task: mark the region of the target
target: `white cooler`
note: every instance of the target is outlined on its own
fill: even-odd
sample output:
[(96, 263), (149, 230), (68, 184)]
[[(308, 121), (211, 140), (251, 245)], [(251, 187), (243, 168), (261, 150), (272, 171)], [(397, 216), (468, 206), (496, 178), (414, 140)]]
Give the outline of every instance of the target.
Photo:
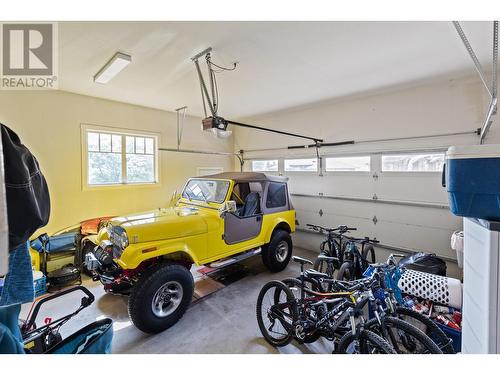
[(499, 254), (500, 242), (500, 222), (468, 218), (464, 218), (464, 222), (463, 301), (462, 342), (462, 352), (474, 354), (487, 353), (500, 353), (500, 258)]

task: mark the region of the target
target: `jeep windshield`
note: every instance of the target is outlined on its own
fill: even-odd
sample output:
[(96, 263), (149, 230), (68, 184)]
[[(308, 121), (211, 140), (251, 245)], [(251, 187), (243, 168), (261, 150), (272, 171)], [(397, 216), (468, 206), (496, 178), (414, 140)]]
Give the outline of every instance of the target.
[(182, 194), (182, 197), (187, 199), (191, 201), (192, 200), (207, 202), (218, 203), (223, 203), (226, 197), (230, 184), (230, 182), (225, 180), (217, 180), (195, 179), (191, 179), (186, 185)]

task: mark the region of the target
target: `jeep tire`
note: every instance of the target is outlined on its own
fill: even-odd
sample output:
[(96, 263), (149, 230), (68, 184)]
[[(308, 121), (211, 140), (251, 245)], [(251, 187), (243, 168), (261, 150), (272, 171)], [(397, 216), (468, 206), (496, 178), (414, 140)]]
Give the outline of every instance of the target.
[(161, 332), (167, 329), (176, 323), (183, 315), (191, 302), (194, 289), (194, 282), (193, 277), (189, 270), (182, 266), (177, 264), (160, 264), (152, 267), (145, 272), (140, 278), (137, 283), (132, 289), (129, 299), (128, 306), (129, 315), (134, 325), (143, 332), (152, 334)]
[(275, 230), (272, 235), (270, 242), (262, 247), (262, 257), (263, 263), (270, 272), (279, 272), (285, 269), (291, 259), (293, 246), (290, 234), (284, 230)]

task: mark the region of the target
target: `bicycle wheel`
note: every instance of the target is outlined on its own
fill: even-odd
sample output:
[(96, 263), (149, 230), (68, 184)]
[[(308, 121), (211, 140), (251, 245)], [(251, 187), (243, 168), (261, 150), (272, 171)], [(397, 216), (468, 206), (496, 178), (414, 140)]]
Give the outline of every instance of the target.
[(291, 290), (283, 283), (279, 281), (271, 281), (264, 285), (259, 294), (256, 306), (256, 315), (259, 328), (263, 336), (268, 343), (274, 346), (286, 346), (293, 338), (293, 325), (296, 315), (295, 299)]
[[(335, 267), (331, 262), (323, 261), (319, 259), (316, 259), (314, 263), (313, 268), (317, 271), (328, 274), (332, 278), (335, 271)], [(330, 256), (327, 254), (323, 254), (328, 256)]]
[[(287, 278), (282, 280), (282, 281), (292, 292), (295, 298), (296, 299), (300, 299), (301, 295), (301, 282), (299, 278)], [(305, 288), (310, 290), (317, 291), (317, 286), (314, 285), (311, 281), (305, 280), (304, 279), (304, 284)], [(305, 297), (311, 296), (310, 295), (306, 290)], [(276, 294), (275, 296), (275, 301), (277, 300)], [(278, 290), (275, 291), (278, 292)]]
[[(301, 283), (299, 279), (293, 278), (288, 278), (281, 281), (291, 290), (294, 295), (296, 300), (300, 299), (301, 295)], [(311, 332), (313, 333), (306, 334), (305, 338), (301, 339), (298, 336), (294, 338), (300, 343), (311, 343), (317, 341), (321, 336), (318, 331)], [(309, 296), (306, 292), (306, 297)], [(277, 297), (275, 293), (275, 299)]]
[(374, 246), (371, 244), (366, 244), (363, 249), (362, 254), (363, 259), (370, 264), (372, 264), (376, 262), (375, 251)]
[(391, 345), (383, 338), (371, 331), (365, 329), (360, 332), (359, 339), (351, 332), (346, 333), (340, 340), (334, 353), (341, 354), (397, 354)]
[(444, 354), (456, 354), (456, 353), (453, 347), (453, 342), (437, 325), (433, 320), (426, 316), (419, 313), (419, 312), (403, 307), (396, 307), (396, 313), (400, 319), (404, 320), (420, 329), (432, 339), (438, 346)]
[(392, 317), (385, 317), (382, 322), (386, 330), (387, 335), (383, 334), (382, 329), (376, 318), (371, 319), (365, 324), (365, 328), (382, 336), (390, 343), (398, 354), (444, 354), (441, 350), (429, 337), (420, 330), (404, 320)]
[(345, 254), (347, 249), (348, 242), (343, 242), (341, 246), (340, 247), (338, 257), (341, 264), (347, 259), (344, 258), (346, 258)]
[(347, 261), (341, 265), (341, 266), (337, 274), (336, 279), (338, 280), (345, 281), (349, 281), (354, 280), (355, 276), (353, 264), (351, 262)]

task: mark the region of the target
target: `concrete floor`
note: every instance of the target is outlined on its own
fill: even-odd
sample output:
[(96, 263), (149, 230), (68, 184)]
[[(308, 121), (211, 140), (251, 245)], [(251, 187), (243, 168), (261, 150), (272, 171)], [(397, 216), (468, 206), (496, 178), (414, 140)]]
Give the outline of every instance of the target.
[[(256, 321), (256, 300), (261, 287), (268, 281), (276, 279), (280, 280), (290, 276), (297, 276), (299, 272), (298, 264), (291, 262), (285, 270), (276, 274), (269, 273), (262, 264), (260, 256), (256, 256), (242, 262), (252, 274), (241, 279), (191, 305), (181, 320), (171, 328), (159, 334), (149, 335), (142, 332), (133, 326), (128, 317), (127, 308), (127, 297), (105, 294), (102, 287), (99, 283), (87, 279), (84, 283), (96, 297), (96, 301), (65, 325), (61, 331), (63, 337), (72, 332), (100, 318), (109, 317), (114, 320), (113, 353), (141, 353), (145, 354), (162, 353), (332, 353), (332, 344), (323, 338), (312, 344), (300, 345), (294, 341), (286, 347), (274, 348), (265, 341), (261, 334)], [(41, 309), (40, 319), (50, 316), (55, 319), (70, 311), (79, 305), (81, 294), (73, 293), (65, 297), (47, 303), (47, 307)], [(318, 253), (294, 247), (294, 254), (314, 260)], [(29, 305), (23, 307), (21, 318), (25, 317), (29, 309)]]

